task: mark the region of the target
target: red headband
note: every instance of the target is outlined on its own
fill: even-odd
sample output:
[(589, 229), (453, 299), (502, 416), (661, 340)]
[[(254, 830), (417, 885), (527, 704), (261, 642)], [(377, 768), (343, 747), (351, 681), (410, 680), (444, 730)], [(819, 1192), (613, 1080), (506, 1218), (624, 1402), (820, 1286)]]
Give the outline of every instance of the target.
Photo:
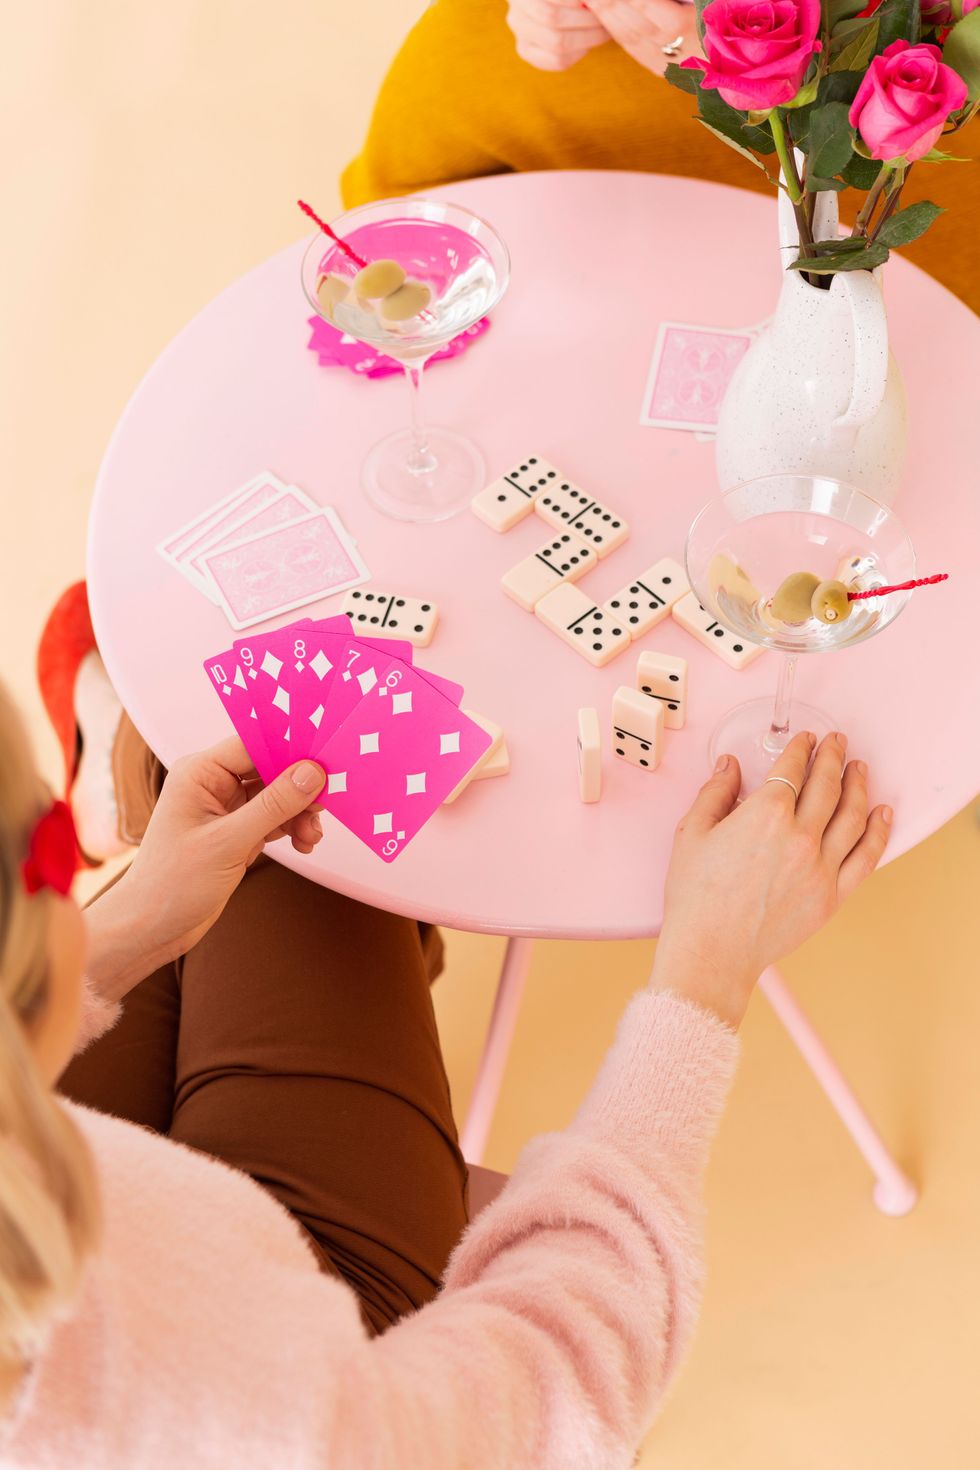
[(39, 819), (30, 835), (27, 854), (21, 869), (26, 892), (31, 896), (46, 887), (65, 897), (70, 890), (77, 864), (78, 844), (70, 807), (64, 801), (55, 801)]

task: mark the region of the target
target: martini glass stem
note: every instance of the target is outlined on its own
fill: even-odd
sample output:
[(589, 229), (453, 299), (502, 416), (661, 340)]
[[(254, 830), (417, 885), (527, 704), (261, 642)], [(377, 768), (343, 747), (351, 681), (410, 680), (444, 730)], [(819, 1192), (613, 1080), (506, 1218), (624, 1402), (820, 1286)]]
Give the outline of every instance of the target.
[(430, 474), (438, 468), (438, 463), (428, 444), (427, 434), (421, 414), (421, 384), (425, 360), (417, 363), (405, 363), (404, 367), (409, 386), (411, 444), (407, 464), (410, 473), (419, 475)]
[(776, 755), (784, 749), (790, 737), (790, 715), (797, 658), (796, 654), (785, 654), (782, 659), (775, 696), (773, 713), (770, 728), (763, 740), (763, 747), (772, 755)]

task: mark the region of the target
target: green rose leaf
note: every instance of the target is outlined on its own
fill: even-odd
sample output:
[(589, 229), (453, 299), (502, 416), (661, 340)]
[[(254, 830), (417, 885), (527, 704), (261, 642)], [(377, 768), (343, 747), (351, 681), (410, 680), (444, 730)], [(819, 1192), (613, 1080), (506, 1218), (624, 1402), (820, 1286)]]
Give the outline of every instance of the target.
[(723, 141), (769, 176), (768, 171), (760, 159), (736, 138), (709, 123), (703, 118), (698, 118), (698, 121), (717, 137)]
[(840, 69), (833, 72), (828, 72), (821, 80), (818, 90), (818, 106), (833, 101), (841, 101), (849, 104), (854, 100), (863, 78), (864, 72)]
[(822, 8), (824, 24), (827, 31), (832, 34), (838, 26), (858, 16), (860, 12), (867, 5), (860, 0), (823, 0)]
[(980, 7), (970, 12), (951, 29), (943, 50), (943, 61), (961, 76), (967, 84), (969, 101), (973, 102), (980, 98)]
[(876, 181), (881, 169), (880, 161), (866, 158), (855, 152), (851, 159), (842, 171), (843, 177), (850, 186), (863, 191), (869, 190)]
[(766, 155), (775, 152), (775, 145), (769, 128), (748, 123), (746, 115), (729, 106), (714, 89), (701, 89), (698, 94), (698, 105), (700, 117), (708, 126), (744, 148)]
[[(870, 245), (859, 242), (863, 247), (856, 250), (835, 250), (816, 257), (809, 256), (805, 257), (801, 256), (791, 263), (789, 269), (805, 272), (812, 275), (829, 275), (842, 271), (865, 269), (873, 269), (882, 264), (888, 259), (889, 250), (878, 242)], [(823, 242), (829, 244), (838, 242)]]
[(906, 39), (912, 44), (917, 44), (920, 38), (921, 25), (919, 0), (884, 0), (874, 14), (879, 26), (875, 54), (881, 54), (895, 39)]
[(922, 235), (942, 212), (942, 208), (929, 201), (919, 201), (898, 211), (889, 218), (876, 233), (875, 244), (881, 243), (892, 248), (908, 244)]
[(831, 178), (838, 174), (848, 163), (852, 155), (852, 132), (848, 118), (848, 107), (846, 103), (834, 101), (815, 110), (810, 120), (807, 151), (810, 171), (820, 177)]
[(701, 72), (694, 69), (685, 69), (672, 62), (667, 67), (664, 74), (666, 82), (691, 95), (696, 95), (699, 91)]
[(863, 237), (850, 236), (816, 241), (811, 248), (820, 255), (830, 256), (864, 250), (867, 245), (867, 240)]
[(828, 191), (840, 192), (848, 186), (845, 181), (835, 178), (829, 178), (808, 174), (805, 183), (806, 192), (813, 193)]
[(880, 25), (877, 12), (857, 33), (853, 35), (831, 59), (829, 69), (830, 73), (841, 72), (863, 72), (878, 48)]
[(694, 0), (695, 5), (696, 21), (697, 29), (699, 38), (703, 41), (705, 30), (702, 16), (704, 8), (711, 0)]

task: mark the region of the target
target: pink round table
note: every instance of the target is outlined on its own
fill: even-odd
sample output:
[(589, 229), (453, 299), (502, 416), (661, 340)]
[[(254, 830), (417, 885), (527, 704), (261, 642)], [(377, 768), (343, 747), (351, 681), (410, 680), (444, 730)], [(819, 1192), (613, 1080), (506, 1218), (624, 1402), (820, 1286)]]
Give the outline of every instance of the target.
[[(398, 861), (387, 866), (328, 817), (325, 840), (310, 858), (279, 844), (275, 857), (315, 880), (382, 908), (459, 928), (524, 937), (624, 938), (657, 934), (672, 830), (705, 776), (707, 735), (726, 706), (773, 688), (777, 670), (771, 654), (735, 674), (669, 619), (602, 670), (594, 669), (500, 591), (500, 574), (547, 540), (547, 526), (535, 515), (502, 536), (466, 513), (436, 526), (415, 526), (382, 518), (359, 492), (359, 466), (374, 440), (407, 421), (406, 389), (398, 378), (370, 382), (315, 362), (299, 278), (304, 238), (229, 287), (180, 333), (142, 381), (118, 425), (99, 474), (90, 529), (89, 580), (94, 623), (109, 674), (136, 725), (165, 763), (229, 733), (200, 663), (230, 641), (226, 619), (153, 552), (160, 538), (266, 466), (339, 510), (378, 584), (437, 601), (443, 614), (435, 639), (417, 661), (466, 685), (465, 704), (504, 725), (513, 765), (509, 777), (478, 783), (435, 817)], [(511, 247), (514, 278), (488, 333), (457, 361), (430, 369), (426, 397), (430, 421), (460, 426), (484, 446), (490, 478), (537, 451), (627, 517), (633, 535), (581, 584), (599, 602), (663, 554), (681, 559), (687, 526), (714, 488), (713, 446), (687, 433), (640, 426), (640, 405), (657, 326), (664, 318), (741, 328), (770, 314), (779, 285), (774, 201), (703, 181), (612, 172), (505, 175), (455, 184), (441, 192), (489, 218)], [(922, 571), (949, 570), (949, 584), (918, 596), (885, 636), (839, 654), (800, 660), (796, 693), (831, 711), (873, 769), (873, 797), (896, 808), (889, 860), (906, 851), (958, 811), (975, 792), (980, 696), (972, 638), (980, 530), (980, 426), (973, 374), (955, 368), (980, 358), (980, 320), (920, 270), (896, 258), (887, 271), (890, 329), (911, 402), (909, 470), (896, 507), (910, 530)], [(578, 798), (575, 720), (579, 706), (596, 706), (605, 726), (614, 687), (633, 681), (637, 653), (645, 647), (681, 654), (691, 662), (688, 727), (667, 734), (662, 766), (649, 775), (605, 752), (602, 802), (585, 806)], [(336, 612), (339, 597), (280, 619)], [(512, 953), (515, 973), (527, 953)]]

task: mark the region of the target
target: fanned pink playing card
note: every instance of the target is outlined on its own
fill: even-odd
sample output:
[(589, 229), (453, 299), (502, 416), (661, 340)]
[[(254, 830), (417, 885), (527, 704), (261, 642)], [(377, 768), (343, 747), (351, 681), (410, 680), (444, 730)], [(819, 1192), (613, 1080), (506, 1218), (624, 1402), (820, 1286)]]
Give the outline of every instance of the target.
[(317, 757), (327, 772), (327, 784), (317, 801), (356, 835), (385, 861), (392, 862), (491, 745), (491, 737), (413, 670), (396, 663), (368, 691)]

